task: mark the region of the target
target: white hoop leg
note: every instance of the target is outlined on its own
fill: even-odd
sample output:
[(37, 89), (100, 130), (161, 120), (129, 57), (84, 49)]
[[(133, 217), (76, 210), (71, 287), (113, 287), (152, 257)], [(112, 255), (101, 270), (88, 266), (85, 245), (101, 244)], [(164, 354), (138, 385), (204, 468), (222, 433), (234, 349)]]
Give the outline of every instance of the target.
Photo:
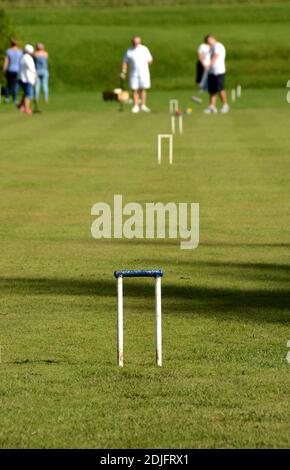
[(175, 117), (173, 114), (171, 117), (171, 126), (172, 134), (175, 134)]
[(173, 138), (174, 137), (170, 136), (169, 141), (169, 164), (171, 165), (173, 162)]
[(161, 277), (156, 277), (155, 284), (155, 291), (156, 313), (156, 363), (158, 366), (162, 366), (162, 323), (161, 302)]
[(117, 318), (118, 324), (118, 349), (117, 356), (118, 366), (123, 367), (124, 363), (123, 352), (123, 279), (121, 276), (117, 278), (117, 304), (118, 320)]
[(158, 164), (161, 164), (161, 151), (162, 153), (161, 146), (162, 148), (161, 141), (161, 137), (162, 136), (158, 135)]
[(182, 134), (183, 132), (183, 117), (181, 114), (179, 117), (179, 133)]

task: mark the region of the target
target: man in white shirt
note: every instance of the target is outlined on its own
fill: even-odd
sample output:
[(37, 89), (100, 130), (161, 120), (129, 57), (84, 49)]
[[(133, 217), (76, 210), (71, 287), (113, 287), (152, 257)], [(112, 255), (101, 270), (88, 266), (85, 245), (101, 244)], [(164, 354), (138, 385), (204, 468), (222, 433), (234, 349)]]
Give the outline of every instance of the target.
[(225, 74), (226, 70), (225, 63), (226, 51), (224, 46), (219, 42), (216, 39), (213, 35), (209, 35), (205, 37), (207, 43), (210, 47), (211, 53), (211, 58), (210, 63), (208, 67), (208, 88), (210, 95), (210, 103), (209, 107), (204, 111), (207, 113), (217, 113), (216, 103), (217, 99), (217, 94), (219, 94), (221, 99), (222, 103), (221, 113), (226, 113), (229, 111), (229, 107), (227, 103), (227, 96), (224, 87)]
[[(132, 46), (127, 51), (124, 57), (122, 67), (121, 78), (125, 81), (128, 65), (130, 66), (130, 87), (133, 92), (134, 105), (132, 109), (132, 113), (138, 113), (139, 111), (150, 112), (150, 110), (146, 105), (146, 91), (151, 86), (149, 65), (153, 62), (152, 55), (147, 47), (141, 44), (141, 39), (138, 35), (132, 38)], [(141, 105), (139, 108), (139, 97), (141, 100)]]
[(210, 66), (211, 56), (210, 47), (207, 43), (203, 42), (205, 43), (200, 44), (197, 50), (198, 59), (197, 63), (196, 72), (196, 82), (199, 86), (200, 90), (205, 91), (203, 90), (207, 90), (208, 67)]
[(23, 91), (23, 98), (19, 106), (21, 111), (27, 114), (31, 114), (30, 103), (33, 97), (34, 87), (36, 83), (37, 78), (37, 74), (35, 65), (33, 57), (34, 49), (32, 45), (26, 45), (24, 49), (24, 53), (22, 57), (20, 62), (19, 77), (20, 84)]

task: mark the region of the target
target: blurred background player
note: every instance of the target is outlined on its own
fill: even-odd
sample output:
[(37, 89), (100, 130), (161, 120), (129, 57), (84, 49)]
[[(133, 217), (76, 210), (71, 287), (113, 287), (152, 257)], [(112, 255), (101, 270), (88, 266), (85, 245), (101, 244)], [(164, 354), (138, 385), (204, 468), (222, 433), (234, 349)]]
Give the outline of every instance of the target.
[(16, 104), (17, 97), (19, 89), (18, 74), (19, 74), (20, 62), (23, 54), (21, 50), (18, 45), (18, 41), (16, 39), (12, 39), (10, 48), (6, 50), (6, 54), (4, 60), (3, 69), (5, 73), (7, 82), (6, 90), (5, 95), (5, 103), (9, 103), (11, 94), (12, 94), (13, 102)]
[(36, 70), (33, 56), (34, 50), (33, 46), (29, 44), (25, 46), (23, 55), (20, 62), (20, 66), (19, 75), (20, 85), (23, 91), (23, 97), (19, 107), (22, 112), (27, 114), (31, 114), (30, 104), (32, 97), (33, 99), (34, 88), (37, 78), (37, 74)]
[(38, 102), (39, 98), (40, 92), (41, 87), (42, 87), (44, 98), (45, 103), (48, 103), (49, 95), (48, 81), (49, 77), (48, 66), (48, 53), (45, 49), (45, 45), (39, 42), (36, 46), (36, 50), (34, 55), (34, 59), (37, 73), (37, 80), (35, 88), (35, 97)]
[[(139, 111), (150, 112), (150, 110), (146, 105), (146, 91), (151, 87), (150, 73), (149, 66), (153, 61), (152, 55), (147, 47), (141, 44), (141, 40), (140, 36), (134, 36), (132, 40), (132, 46), (127, 51), (124, 57), (122, 67), (121, 78), (125, 81), (128, 65), (130, 66), (130, 87), (133, 92), (134, 105), (132, 109), (132, 113), (138, 113)], [(139, 108), (139, 98), (141, 101), (141, 105)]]
[(196, 67), (196, 82), (199, 86), (200, 91), (207, 91), (208, 83), (208, 69), (210, 65), (211, 60), (211, 56), (210, 47), (206, 42), (206, 37), (204, 42), (198, 46), (197, 55), (198, 55), (198, 59)]
[(217, 94), (219, 94), (221, 99), (222, 103), (221, 113), (226, 113), (229, 111), (229, 107), (227, 103), (227, 96), (224, 87), (225, 74), (226, 70), (225, 64), (226, 52), (225, 48), (222, 43), (218, 42), (213, 35), (206, 35), (206, 43), (210, 46), (211, 54), (211, 59), (210, 64), (208, 68), (208, 89), (210, 96), (210, 103), (209, 107), (205, 111), (205, 113), (217, 113), (216, 103), (217, 99)]

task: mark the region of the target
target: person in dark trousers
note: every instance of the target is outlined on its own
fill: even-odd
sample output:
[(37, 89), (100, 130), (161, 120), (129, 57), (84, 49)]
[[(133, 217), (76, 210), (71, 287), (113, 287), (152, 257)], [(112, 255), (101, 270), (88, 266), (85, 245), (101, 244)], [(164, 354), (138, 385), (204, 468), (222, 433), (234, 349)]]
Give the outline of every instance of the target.
[(20, 66), (20, 62), (23, 54), (20, 48), (16, 39), (12, 39), (10, 48), (6, 50), (6, 53), (4, 61), (3, 69), (5, 73), (7, 81), (6, 91), (5, 96), (5, 103), (9, 103), (11, 94), (12, 95), (13, 101), (16, 104), (19, 87), (18, 77)]

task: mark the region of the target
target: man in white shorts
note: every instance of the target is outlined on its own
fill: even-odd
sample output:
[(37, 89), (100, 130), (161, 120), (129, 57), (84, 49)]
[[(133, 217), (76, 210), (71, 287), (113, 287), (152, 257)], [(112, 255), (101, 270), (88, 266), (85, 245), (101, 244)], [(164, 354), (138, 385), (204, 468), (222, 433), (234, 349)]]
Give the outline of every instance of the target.
[[(138, 36), (134, 36), (132, 40), (132, 46), (127, 51), (124, 57), (122, 67), (121, 78), (125, 80), (128, 67), (128, 63), (130, 66), (130, 87), (133, 92), (134, 105), (132, 109), (132, 113), (138, 113), (139, 111), (150, 112), (150, 110), (146, 105), (146, 91), (151, 86), (149, 65), (153, 62), (152, 55), (147, 47), (141, 44), (141, 38)], [(139, 97), (141, 100), (141, 105), (139, 108)]]

